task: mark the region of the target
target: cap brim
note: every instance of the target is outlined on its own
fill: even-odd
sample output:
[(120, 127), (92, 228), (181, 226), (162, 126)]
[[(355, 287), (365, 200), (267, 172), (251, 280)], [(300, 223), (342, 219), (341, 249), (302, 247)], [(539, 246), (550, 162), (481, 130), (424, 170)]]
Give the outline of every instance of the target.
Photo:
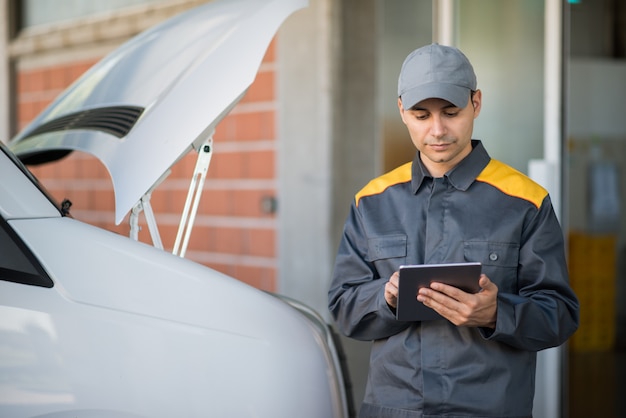
[(468, 103), (471, 90), (465, 87), (444, 83), (431, 83), (426, 85), (422, 85), (413, 89), (412, 88), (400, 95), (404, 109), (410, 109), (420, 102), (427, 99), (433, 98), (437, 98), (445, 100), (460, 108), (464, 108)]

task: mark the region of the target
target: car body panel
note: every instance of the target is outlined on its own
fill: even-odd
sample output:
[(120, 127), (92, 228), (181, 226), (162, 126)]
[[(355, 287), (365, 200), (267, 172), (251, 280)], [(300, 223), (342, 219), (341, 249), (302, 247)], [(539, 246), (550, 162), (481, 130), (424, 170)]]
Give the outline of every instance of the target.
[[(323, 364), (322, 353), (311, 346), (312, 334), (304, 321), (294, 322), (279, 339), (269, 335), (262, 340), (247, 335), (195, 327), (145, 316), (69, 302), (56, 289), (36, 288), (25, 290), (23, 285), (0, 281), (2, 318), (11, 321), (11, 329), (2, 329), (2, 362), (11, 366), (2, 367), (3, 382), (0, 386), (0, 415), (15, 418), (36, 416), (42, 413), (65, 411), (70, 418), (85, 410), (109, 410), (131, 415), (150, 417), (195, 416), (306, 417), (335, 416), (329, 398), (327, 378), (321, 371), (312, 369)], [(288, 313), (285, 305), (284, 317), (294, 319), (293, 312)], [(294, 337), (304, 337), (300, 343), (293, 345)], [(18, 302), (27, 298), (32, 302), (26, 306)], [(272, 325), (284, 326), (286, 321), (280, 320)], [(5, 300), (4, 295), (13, 295), (12, 300)]]
[(307, 0), (221, 0), (210, 2), (166, 21), (132, 39), (100, 61), (70, 87), (8, 144), (17, 157), (44, 161), (64, 155), (58, 151), (80, 150), (96, 156), (109, 170), (115, 192), (115, 221), (119, 224), (127, 213), (175, 162), (210, 136), (218, 123), (242, 97), (254, 79), (267, 48), (283, 20), (295, 11), (307, 5)]

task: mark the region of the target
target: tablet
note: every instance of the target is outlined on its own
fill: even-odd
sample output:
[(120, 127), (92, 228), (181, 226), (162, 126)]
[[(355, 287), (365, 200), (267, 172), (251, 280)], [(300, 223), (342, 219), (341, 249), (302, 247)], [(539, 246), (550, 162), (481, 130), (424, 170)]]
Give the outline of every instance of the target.
[(468, 293), (476, 293), (481, 290), (478, 284), (481, 272), (481, 262), (466, 262), (463, 263), (408, 265), (400, 266), (399, 273), (398, 298), (396, 312), (396, 319), (404, 321), (419, 321), (443, 319), (438, 313), (417, 300), (418, 290), (423, 287), (427, 287), (433, 282), (439, 282), (455, 286)]

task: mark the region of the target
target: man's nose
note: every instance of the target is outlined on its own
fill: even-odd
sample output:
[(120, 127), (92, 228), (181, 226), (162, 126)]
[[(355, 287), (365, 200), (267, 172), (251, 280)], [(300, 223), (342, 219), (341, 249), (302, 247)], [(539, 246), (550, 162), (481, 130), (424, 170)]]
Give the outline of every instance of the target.
[(431, 131), (431, 135), (434, 137), (439, 138), (445, 135), (446, 131), (445, 123), (444, 122), (440, 116), (433, 116), (432, 120)]

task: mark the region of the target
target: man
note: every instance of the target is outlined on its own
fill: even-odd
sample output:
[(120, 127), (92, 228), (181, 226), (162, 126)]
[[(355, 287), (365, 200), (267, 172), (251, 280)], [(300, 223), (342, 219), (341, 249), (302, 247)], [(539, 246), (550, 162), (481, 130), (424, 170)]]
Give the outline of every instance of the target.
[[(578, 300), (569, 285), (564, 250), (563, 235), (546, 190), (513, 168), (490, 158), (480, 141), (472, 139), (474, 119), (480, 114), (482, 98), (471, 63), (459, 49), (433, 44), (413, 51), (403, 63), (398, 84), (398, 109), (417, 151), (414, 160), (374, 180), (357, 193), (344, 227), (329, 293), (329, 308), (341, 332), (354, 339), (373, 341), (366, 392), (359, 416), (365, 417), (530, 417), (532, 412), (537, 351), (562, 344), (578, 327)], [(398, 293), (398, 267), (409, 264), (434, 264), (481, 261), (480, 292), (473, 295), (439, 282), (420, 290), (416, 298), (446, 319), (416, 322), (397, 321), (395, 315)]]

